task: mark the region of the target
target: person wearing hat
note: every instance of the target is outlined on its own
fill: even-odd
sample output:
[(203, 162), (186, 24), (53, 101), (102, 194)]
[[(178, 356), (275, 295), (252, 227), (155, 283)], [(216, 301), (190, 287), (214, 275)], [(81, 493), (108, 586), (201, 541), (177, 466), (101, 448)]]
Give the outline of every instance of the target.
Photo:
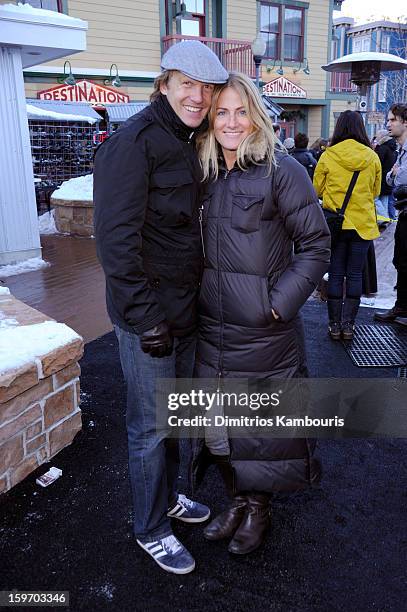
[(100, 146), (95, 155), (94, 172), (95, 233), (98, 256), (105, 274), (107, 308), (118, 339), (121, 364), (127, 386), (127, 406), (126, 419), (129, 455), (129, 469), (134, 509), (134, 530), (137, 542), (164, 570), (178, 574), (188, 573), (195, 568), (194, 559), (172, 532), (171, 518), (188, 523), (203, 522), (210, 516), (209, 508), (178, 494), (179, 451), (177, 441), (156, 430), (156, 385), (158, 379), (190, 378), (193, 372), (196, 340), (197, 316), (196, 306), (203, 262), (199, 220), (199, 203), (202, 177), (194, 140), (205, 123), (215, 85), (226, 82), (228, 74), (214, 53), (200, 41), (184, 41), (173, 46), (164, 54), (161, 64), (162, 72), (156, 79), (150, 105), (129, 120)]

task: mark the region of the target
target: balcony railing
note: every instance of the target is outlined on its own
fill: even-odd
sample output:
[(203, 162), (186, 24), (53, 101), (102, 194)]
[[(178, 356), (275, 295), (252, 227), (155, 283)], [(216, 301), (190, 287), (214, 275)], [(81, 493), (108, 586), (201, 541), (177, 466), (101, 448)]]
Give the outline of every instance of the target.
[(351, 74), (349, 73), (335, 72), (330, 75), (331, 78), (330, 83), (330, 91), (334, 93), (356, 93), (357, 89), (356, 85), (350, 81)]
[(173, 45), (184, 40), (198, 40), (208, 46), (217, 56), (221, 62), (228, 71), (238, 71), (243, 73), (252, 78), (255, 78), (255, 66), (251, 49), (251, 43), (247, 41), (233, 40), (217, 38), (197, 37), (178, 35), (163, 36), (163, 51), (165, 52)]

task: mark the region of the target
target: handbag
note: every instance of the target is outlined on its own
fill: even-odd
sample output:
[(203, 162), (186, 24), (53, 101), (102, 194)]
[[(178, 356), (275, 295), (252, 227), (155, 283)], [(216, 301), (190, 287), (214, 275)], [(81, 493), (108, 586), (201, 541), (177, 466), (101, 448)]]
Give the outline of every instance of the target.
[(345, 216), (345, 212), (359, 175), (361, 171), (355, 171), (353, 174), (345, 196), (343, 204), (341, 208), (334, 211), (329, 209), (323, 209), (324, 216), (331, 234), (331, 247), (335, 245), (338, 241)]

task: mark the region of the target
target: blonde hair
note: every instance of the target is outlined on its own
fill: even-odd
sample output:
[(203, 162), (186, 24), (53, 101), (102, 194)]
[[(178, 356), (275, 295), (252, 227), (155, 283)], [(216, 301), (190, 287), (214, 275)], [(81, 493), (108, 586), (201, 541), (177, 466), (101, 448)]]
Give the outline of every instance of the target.
[(172, 70), (165, 70), (157, 76), (154, 81), (154, 87), (153, 91), (150, 96), (150, 103), (155, 101), (159, 96), (161, 92), (160, 90), (162, 85), (167, 85), (172, 75), (176, 71)]
[(216, 89), (213, 95), (211, 107), (208, 116), (209, 125), (208, 130), (198, 137), (197, 141), (198, 151), (205, 181), (210, 178), (217, 179), (219, 171), (218, 157), (222, 149), (215, 138), (214, 125), (218, 100), (220, 95), (226, 88), (231, 87), (238, 93), (253, 127), (253, 131), (241, 142), (237, 150), (237, 164), (240, 169), (246, 170), (249, 164), (261, 165), (266, 161), (270, 175), (275, 159), (274, 151), (278, 141), (273, 128), (273, 123), (267, 113), (257, 89), (253, 82), (244, 74), (236, 72), (231, 72), (227, 82)]

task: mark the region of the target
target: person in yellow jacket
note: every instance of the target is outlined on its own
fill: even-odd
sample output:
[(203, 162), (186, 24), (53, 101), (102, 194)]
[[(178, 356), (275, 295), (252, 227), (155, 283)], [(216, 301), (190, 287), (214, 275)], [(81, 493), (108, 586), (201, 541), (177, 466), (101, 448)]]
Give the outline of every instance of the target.
[[(347, 110), (339, 116), (329, 148), (321, 156), (315, 170), (313, 182), (318, 195), (322, 200), (324, 209), (336, 210), (341, 209), (354, 172), (360, 171), (345, 212), (345, 216), (339, 239), (332, 248), (328, 284), (328, 299), (329, 333), (332, 339), (338, 340), (342, 337), (347, 340), (351, 340), (354, 332), (354, 323), (359, 309), (363, 274), (367, 254), (371, 241), (379, 236), (374, 199), (380, 194), (381, 184), (381, 164), (378, 156), (371, 148), (361, 115), (357, 112)], [(343, 284), (346, 276), (346, 295), (343, 301)]]

